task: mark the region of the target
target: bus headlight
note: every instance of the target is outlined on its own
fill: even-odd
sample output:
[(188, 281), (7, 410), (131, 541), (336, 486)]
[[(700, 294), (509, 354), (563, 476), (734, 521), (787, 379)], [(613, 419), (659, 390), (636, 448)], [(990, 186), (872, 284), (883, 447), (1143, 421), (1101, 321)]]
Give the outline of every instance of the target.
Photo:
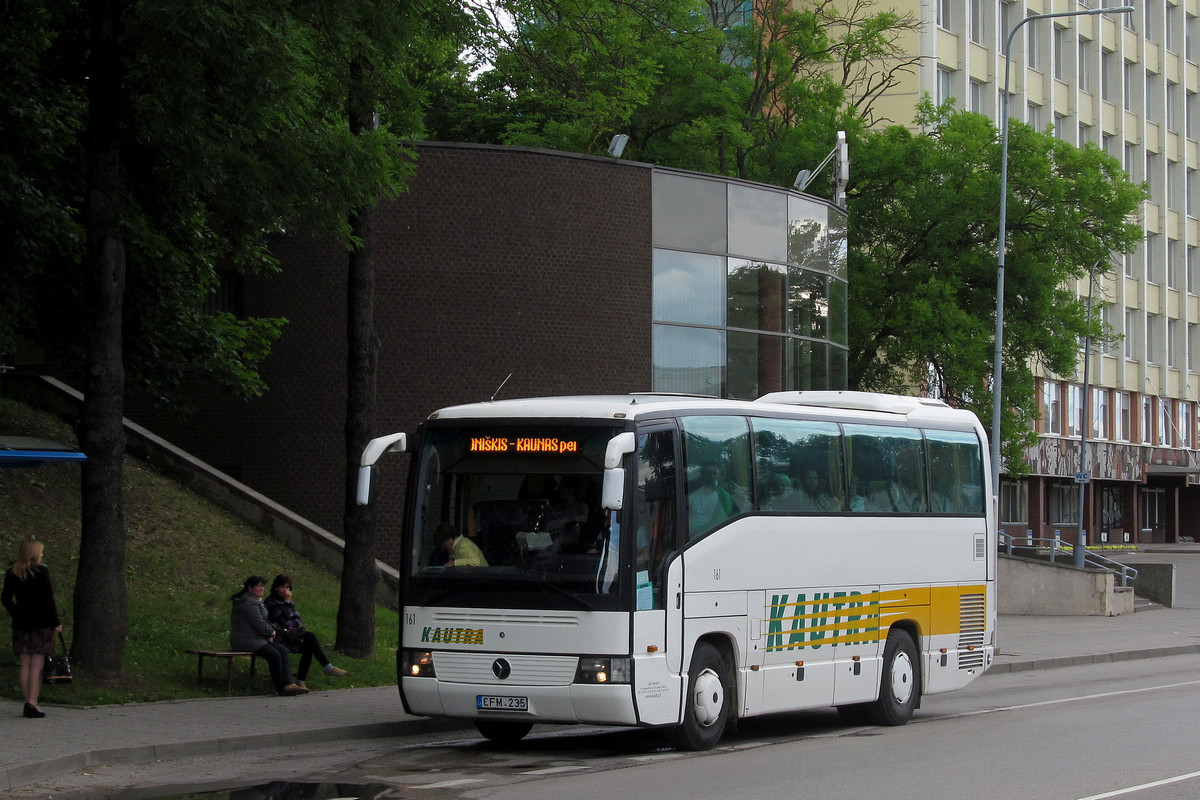
[(630, 657), (580, 657), (574, 683), (596, 684), (617, 683), (630, 683), (632, 678), (631, 661)]
[(428, 651), (404, 650), (401, 666), (401, 677), (435, 677), (432, 653)]

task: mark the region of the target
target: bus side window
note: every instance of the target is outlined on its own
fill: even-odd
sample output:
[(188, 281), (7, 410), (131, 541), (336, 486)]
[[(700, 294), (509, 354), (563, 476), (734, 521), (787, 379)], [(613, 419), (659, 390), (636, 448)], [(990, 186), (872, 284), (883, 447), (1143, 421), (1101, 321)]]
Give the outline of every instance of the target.
[(727, 520), (752, 508), (751, 467), (749, 428), (746, 418), (738, 416), (683, 417), (685, 462), (687, 466), (688, 537), (694, 539), (718, 527)]
[(954, 432), (928, 431), (927, 435), (930, 464), (930, 499), (932, 513), (980, 515), (984, 513), (983, 503), (981, 450), (978, 439), (971, 435)]

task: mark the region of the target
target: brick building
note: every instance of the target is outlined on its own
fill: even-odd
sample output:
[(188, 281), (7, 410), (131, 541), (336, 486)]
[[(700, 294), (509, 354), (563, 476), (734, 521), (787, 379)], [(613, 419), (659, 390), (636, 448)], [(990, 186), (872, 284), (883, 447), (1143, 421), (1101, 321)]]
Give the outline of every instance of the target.
[[(376, 266), (376, 327), (379, 338), (378, 431), (410, 430), (440, 406), (497, 397), (667, 390), (750, 398), (775, 389), (845, 388), (846, 338), (845, 214), (825, 201), (773, 187), (611, 159), (521, 148), (434, 143), (418, 145), (418, 169), (405, 194), (382, 208)], [(297, 233), (280, 238), (273, 247), (283, 266), (279, 275), (230, 280), (227, 302), (249, 316), (286, 317), (289, 322), (262, 369), (269, 391), (251, 404), (222, 397), (199, 398), (200, 413), (181, 421), (131, 397), (126, 416), (334, 533), (340, 532), (344, 498), (345, 310), (346, 253), (334, 243)], [(395, 563), (399, 499), (379, 505), (379, 557)], [(382, 465), (389, 496), (402, 484), (406, 457)]]

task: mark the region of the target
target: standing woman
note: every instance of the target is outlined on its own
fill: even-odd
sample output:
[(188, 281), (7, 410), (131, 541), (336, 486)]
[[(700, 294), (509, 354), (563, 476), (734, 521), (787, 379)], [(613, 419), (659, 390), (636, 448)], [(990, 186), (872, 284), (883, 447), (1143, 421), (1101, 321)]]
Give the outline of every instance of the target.
[(28, 718), (43, 718), (46, 714), (38, 707), (38, 696), (43, 677), (43, 664), (53, 645), (54, 635), (62, 630), (54, 597), (49, 571), (42, 563), (44, 544), (30, 540), (21, 543), (17, 560), (5, 574), (0, 601), (12, 617), (12, 633), (13, 651), (20, 659), (20, 682), (25, 702), (23, 715)]
[(293, 695), (303, 694), (308, 691), (294, 682), (291, 674), (288, 649), (275, 641), (275, 629), (268, 620), (267, 612), (262, 600), (265, 588), (266, 579), (257, 575), (251, 575), (244, 581), (243, 588), (232, 596), (230, 646), (232, 650), (252, 652), (266, 661), (277, 693), (281, 695)]

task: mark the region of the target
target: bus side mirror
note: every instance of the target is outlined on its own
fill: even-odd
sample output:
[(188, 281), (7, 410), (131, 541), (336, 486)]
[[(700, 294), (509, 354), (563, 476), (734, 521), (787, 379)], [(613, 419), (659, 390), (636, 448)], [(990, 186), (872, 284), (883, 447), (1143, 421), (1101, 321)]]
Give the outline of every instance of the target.
[(621, 510), (623, 506), (623, 501), (625, 478), (625, 470), (619, 467), (607, 469), (603, 473), (602, 496), (602, 507), (608, 510)]
[(407, 433), (395, 433), (372, 439), (364, 449), (360, 462), (356, 495), (356, 501), (358, 505), (366, 506), (371, 503), (374, 465), (385, 452), (407, 452)]
[(603, 508), (610, 510), (620, 510), (623, 506), (623, 500), (625, 480), (625, 471), (620, 465), (625, 455), (633, 453), (636, 447), (636, 435), (632, 432), (627, 431), (618, 434), (611, 439), (606, 447), (601, 499)]
[(373, 479), (374, 466), (360, 466), (358, 475), (356, 499), (357, 505), (363, 506), (370, 505), (372, 498)]

